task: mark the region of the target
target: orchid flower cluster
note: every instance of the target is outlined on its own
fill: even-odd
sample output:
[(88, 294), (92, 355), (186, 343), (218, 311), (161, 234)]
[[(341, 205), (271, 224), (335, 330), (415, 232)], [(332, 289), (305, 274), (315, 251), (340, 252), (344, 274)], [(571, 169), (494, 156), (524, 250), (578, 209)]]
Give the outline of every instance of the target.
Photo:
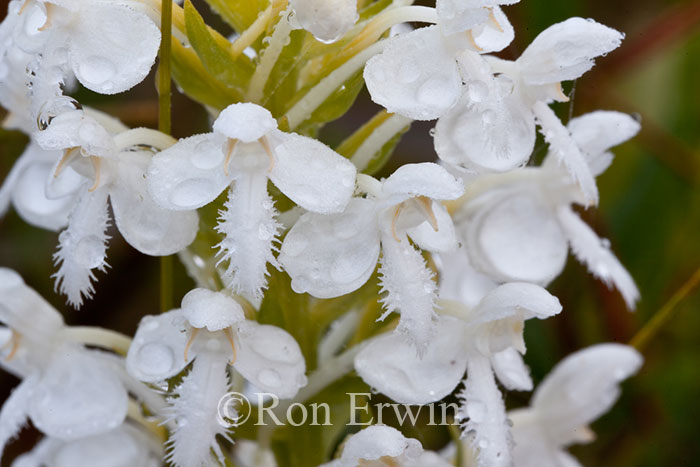
[[(563, 270), (569, 251), (633, 309), (640, 294), (631, 276), (573, 206), (594, 207), (600, 200), (595, 180), (614, 160), (610, 149), (633, 137), (641, 126), (631, 115), (600, 110), (562, 122), (550, 105), (568, 100), (561, 83), (576, 80), (621, 44), (624, 34), (589, 19), (572, 18), (545, 29), (513, 62), (495, 56), (514, 40), (514, 31), (502, 8), (519, 0), (437, 0), (435, 7), (414, 6), (410, 0), (206, 0), (236, 32), (229, 38), (207, 26), (191, 2), (173, 2), (171, 24), (162, 24), (159, 0), (12, 0), (0, 29), (0, 102), (7, 111), (4, 128), (24, 132), (30, 140), (0, 188), (0, 216), (11, 207), (30, 225), (59, 232), (55, 259), (54, 288), (75, 309), (98, 293), (97, 279), (108, 272), (107, 242), (117, 231), (136, 251), (153, 256), (179, 255), (194, 283), (178, 307), (143, 317), (133, 338), (104, 329), (66, 325), (61, 315), (10, 269), (0, 269), (1, 366), (22, 380), (0, 410), (0, 453), (29, 421), (45, 436), (34, 448), (14, 461), (14, 466), (179, 466), (247, 465), (578, 466), (566, 447), (593, 439), (588, 425), (609, 409), (619, 396), (619, 384), (638, 370), (643, 359), (632, 347), (601, 343), (567, 357), (536, 388), (529, 407), (507, 410), (502, 390), (531, 391), (535, 387), (523, 358), (525, 320), (557, 316), (563, 305), (545, 289)], [(265, 425), (261, 419), (241, 424), (222, 420), (221, 401), (231, 391), (283, 398), (280, 409), (346, 390), (355, 373), (365, 385), (401, 404), (426, 405), (456, 396), (460, 406), (453, 420), (462, 436), (435, 453), (393, 427), (375, 424), (357, 432), (341, 414), (318, 440), (313, 453), (298, 451), (294, 432)], [(204, 106), (211, 116), (211, 132), (177, 139), (151, 128), (129, 128), (112, 116), (83, 105), (69, 95), (80, 86), (101, 94), (124, 93), (147, 78), (157, 58), (164, 26), (172, 29), (170, 72), (180, 91)], [(406, 164), (380, 178), (382, 168), (413, 120), (436, 121), (432, 134), (438, 161)], [(364, 85), (381, 110), (334, 149), (316, 139), (324, 124), (346, 114)], [(541, 163), (533, 157), (538, 130), (549, 148)], [(239, 403), (232, 414), (251, 409)]]

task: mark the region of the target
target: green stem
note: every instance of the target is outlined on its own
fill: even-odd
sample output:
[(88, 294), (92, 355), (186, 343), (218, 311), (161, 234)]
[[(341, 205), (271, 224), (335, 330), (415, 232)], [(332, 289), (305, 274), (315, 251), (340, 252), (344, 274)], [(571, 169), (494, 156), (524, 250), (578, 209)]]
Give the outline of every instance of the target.
[(700, 267), (673, 295), (654, 315), (631, 340), (629, 344), (639, 350), (643, 350), (649, 342), (671, 318), (678, 304), (690, 294), (700, 283)]
[[(161, 43), (159, 55), (159, 65), (157, 74), (158, 104), (158, 128), (162, 133), (170, 135), (171, 131), (171, 51), (172, 29), (172, 1), (166, 0), (161, 4)], [(160, 261), (160, 311), (165, 312), (172, 308), (173, 296), (173, 261), (172, 256), (163, 256)]]

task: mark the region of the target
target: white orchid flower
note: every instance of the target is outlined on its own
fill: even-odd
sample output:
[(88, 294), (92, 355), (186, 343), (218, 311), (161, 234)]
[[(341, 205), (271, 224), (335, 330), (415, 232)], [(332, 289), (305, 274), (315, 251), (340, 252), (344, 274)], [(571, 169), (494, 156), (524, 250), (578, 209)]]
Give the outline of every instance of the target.
[[(107, 228), (109, 223), (108, 198), (111, 202), (117, 227), (127, 242), (142, 253), (157, 256), (173, 254), (183, 249), (193, 241), (199, 226), (196, 213), (178, 213), (163, 209), (156, 205), (147, 194), (145, 174), (153, 152), (138, 145), (139, 139), (132, 137), (137, 130), (127, 130), (120, 122), (93, 111), (85, 111), (69, 97), (63, 96), (47, 103), (39, 117), (40, 130), (36, 135), (36, 142), (46, 150), (63, 150), (64, 154), (55, 166), (50, 177), (54, 179), (47, 188), (47, 196), (61, 199), (66, 193), (61, 187), (69, 182), (60, 182), (64, 170), (72, 169), (71, 182), (75, 186), (75, 175), (79, 175), (80, 188), (72, 195), (73, 207), (70, 213), (68, 227), (59, 235), (59, 248), (54, 258), (59, 269), (56, 274), (57, 286), (73, 306), (80, 307), (84, 297), (90, 298), (93, 293), (94, 268), (103, 272), (107, 266), (106, 259)], [(171, 140), (162, 136), (159, 144), (167, 147)], [(105, 127), (110, 128), (115, 134), (110, 133)]]
[(353, 198), (343, 213), (330, 215), (304, 214), (287, 234), (278, 259), (292, 279), (291, 287), (298, 293), (308, 293), (319, 298), (337, 297), (358, 289), (370, 278), (382, 253), (380, 271), (382, 288), (386, 295), (382, 300), (385, 312), (381, 319), (393, 312), (400, 312), (399, 331), (405, 334), (421, 352), (432, 334), (435, 314), (436, 288), (432, 273), (427, 267), (421, 253), (413, 247), (408, 237), (423, 249), (430, 251), (449, 251), (457, 246), (452, 221), (446, 209), (437, 201), (457, 199), (463, 192), (463, 184), (436, 163), (406, 164), (382, 182), (365, 175), (361, 179), (367, 198)]
[(496, 385), (494, 373), (505, 387), (515, 390), (531, 390), (532, 382), (521, 355), (526, 351), (522, 334), (525, 320), (532, 318), (544, 319), (560, 312), (561, 306), (558, 300), (541, 287), (524, 283), (510, 283), (498, 287), (486, 295), (477, 306), (471, 309), (456, 302), (443, 302), (444, 310), (438, 321), (436, 334), (439, 338), (431, 341), (423, 358), (417, 358), (411, 347), (392, 334), (382, 336), (369, 343), (355, 358), (355, 368), (366, 383), (400, 403), (421, 405), (437, 401), (452, 393), (462, 380), (466, 370), (465, 388), (460, 394), (464, 433), (478, 452), (479, 466), (510, 466), (510, 435), (502, 396)]
[(192, 368), (174, 392), (178, 396), (171, 399), (171, 420), (176, 424), (170, 440), (172, 448), (167, 459), (178, 467), (206, 465), (213, 460), (209, 450), (213, 449), (219, 459), (224, 459), (215, 435), (226, 435), (226, 428), (218, 422), (220, 400), (229, 390), (228, 364), (232, 365), (235, 370), (260, 390), (272, 393), (283, 399), (292, 398), (306, 382), (304, 359), (298, 344), (290, 334), (278, 327), (265, 325), (246, 319), (242, 307), (232, 298), (222, 293), (201, 289), (193, 289), (183, 298), (182, 307), (157, 316), (147, 316), (141, 322), (127, 356), (127, 371), (135, 378), (145, 382), (160, 382), (177, 375), (192, 361)]
[(127, 384), (113, 368), (100, 357), (97, 351), (88, 350), (70, 339), (60, 314), (31, 288), (25, 285), (21, 277), (14, 271), (0, 267), (0, 319), (7, 327), (0, 329), (3, 359), (0, 365), (23, 380), (13, 391), (0, 410), (0, 454), (9, 440), (16, 436), (29, 419), (40, 430), (48, 436), (63, 440), (72, 440), (106, 432), (119, 426), (125, 419), (128, 401)]
[(353, 194), (356, 171), (352, 163), (318, 141), (297, 134), (278, 131), (276, 122), (268, 110), (255, 104), (243, 103), (227, 107), (213, 124), (214, 133), (196, 135), (185, 139), (154, 157), (148, 173), (148, 186), (153, 199), (163, 208), (174, 210), (193, 210), (209, 203), (230, 187), (228, 200), (221, 212), (217, 229), (224, 237), (219, 245), (220, 262), (228, 262), (225, 278), (234, 292), (254, 301), (260, 300), (267, 285), (267, 263), (278, 266), (273, 253), (281, 225), (276, 220), (277, 212), (267, 189), (268, 179), (284, 194), (301, 207), (312, 212), (327, 214), (342, 211)]
[(373, 100), (393, 113), (397, 113), (416, 120), (433, 120), (441, 117), (458, 102), (463, 90), (463, 77), (457, 62), (463, 52), (472, 50), (484, 53), (502, 50), (513, 40), (514, 34), (512, 27), (498, 5), (516, 3), (517, 0), (496, 1), (482, 0), (459, 3), (453, 0), (438, 0), (435, 12), (437, 25), (418, 29), (391, 38), (382, 52), (369, 60), (364, 71), (364, 78)]
[[(581, 188), (586, 204), (598, 204), (598, 193), (594, 178), (581, 151), (547, 103), (553, 101), (566, 102), (569, 98), (561, 92), (561, 82), (576, 79), (592, 68), (596, 57), (604, 55), (618, 47), (624, 37), (620, 32), (590, 20), (571, 18), (547, 29), (538, 35), (517, 61), (512, 62), (488, 57), (492, 73), (499, 73), (500, 86), (495, 86), (483, 77), (483, 71), (476, 74), (472, 82), (467, 82), (468, 89), (464, 99), (477, 102), (454, 106), (437, 124), (435, 138), (436, 149), (441, 159), (473, 171), (485, 170), (502, 172), (524, 165), (534, 146), (536, 121), (553, 153)], [(489, 131), (489, 127), (507, 129), (506, 133)], [(494, 101), (500, 102), (501, 106), (484, 105)], [(469, 70), (476, 71), (480, 67), (472, 66)]]
[(357, 0), (290, 0), (290, 5), (295, 14), (295, 19), (302, 28), (313, 34), (316, 39), (325, 43), (335, 42), (353, 27), (359, 16), (357, 9)]
[(507, 413), (513, 424), (512, 431), (515, 443), (514, 456), (515, 467), (573, 467), (581, 465), (565, 450), (569, 445), (591, 442), (595, 435), (587, 426), (609, 410), (620, 396), (620, 382), (637, 372), (643, 363), (643, 358), (634, 348), (620, 344), (608, 343), (596, 345), (579, 351), (563, 359), (540, 384), (534, 393), (529, 407), (511, 411)]
[(26, 43), (28, 34), (32, 36), (31, 47), (24, 46), (28, 52), (40, 54), (44, 57), (49, 57), (48, 63), (40, 63), (41, 67), (50, 66), (69, 67), (80, 82), (88, 89), (103, 94), (114, 94), (126, 91), (142, 81), (148, 74), (155, 60), (160, 43), (160, 29), (149, 17), (142, 4), (136, 1), (95, 0), (91, 1), (77, 0), (25, 0), (19, 9), (14, 7), (10, 13), (20, 16), (27, 15), (27, 23), (33, 26), (29, 32), (24, 33), (19, 42)]
[(323, 467), (355, 467), (360, 466), (369, 467), (374, 466), (378, 467), (385, 466), (408, 467), (447, 467), (453, 465), (434, 452), (425, 450), (418, 440), (404, 437), (399, 431), (392, 427), (381, 425), (372, 425), (350, 436), (343, 444), (341, 457), (322, 466)]
[(50, 437), (45, 437), (29, 452), (20, 456), (12, 463), (12, 467), (122, 467), (126, 466), (135, 467), (157, 467), (161, 465), (162, 453), (157, 441), (153, 440), (143, 431), (125, 422), (119, 427), (107, 432), (98, 434), (90, 434), (86, 437), (68, 441)]
[[(30, 141), (29, 145), (15, 163), (0, 188), (0, 218), (4, 215), (12, 203), (17, 213), (23, 220), (32, 225), (44, 229), (56, 231), (65, 227), (68, 223), (69, 214), (77, 199), (77, 193), (83, 182), (82, 177), (76, 173), (71, 168), (67, 168), (54, 180), (55, 162), (62, 156), (60, 151), (44, 151), (35, 141)], [(47, 186), (51, 181), (52, 197), (47, 195)]]
[[(577, 258), (588, 266), (589, 270), (608, 285), (614, 285), (621, 293), (628, 307), (632, 309), (639, 296), (639, 292), (632, 278), (610, 250), (608, 241), (600, 239), (590, 227), (570, 208), (573, 203), (586, 203), (579, 188), (566, 173), (558, 167), (556, 154), (550, 154), (542, 167), (522, 169), (508, 174), (486, 177), (481, 180), (489, 189), (465, 202), (453, 216), (473, 266), (481, 272), (500, 282), (523, 281), (546, 285), (563, 270), (570, 247)], [(592, 174), (597, 175), (606, 169), (612, 158), (609, 148), (634, 136), (639, 130), (639, 124), (630, 116), (622, 113), (598, 111), (572, 120), (568, 128)]]

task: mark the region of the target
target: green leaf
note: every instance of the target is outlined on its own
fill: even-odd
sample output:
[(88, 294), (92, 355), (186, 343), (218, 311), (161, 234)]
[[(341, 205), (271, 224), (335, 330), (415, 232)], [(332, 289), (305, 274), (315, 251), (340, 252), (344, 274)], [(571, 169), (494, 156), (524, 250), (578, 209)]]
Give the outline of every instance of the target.
[[(231, 54), (230, 44), (228, 40), (208, 27), (193, 5), (190, 0), (186, 0), (184, 8), (185, 23), (187, 36), (193, 48), (201, 60), (203, 65), (213, 77), (227, 87), (233, 89), (237, 94), (242, 95), (249, 80), (254, 70), (249, 58), (243, 54), (235, 58)], [(220, 104), (224, 107), (232, 102)]]
[(173, 78), (184, 93), (191, 98), (203, 104), (220, 110), (230, 103), (240, 100), (240, 95), (217, 80), (208, 72), (192, 49), (185, 48), (177, 39), (173, 38), (172, 44), (171, 71)]
[(218, 14), (239, 33), (248, 28), (256, 19), (261, 12), (263, 12), (270, 2), (269, 0), (205, 0), (216, 13)]

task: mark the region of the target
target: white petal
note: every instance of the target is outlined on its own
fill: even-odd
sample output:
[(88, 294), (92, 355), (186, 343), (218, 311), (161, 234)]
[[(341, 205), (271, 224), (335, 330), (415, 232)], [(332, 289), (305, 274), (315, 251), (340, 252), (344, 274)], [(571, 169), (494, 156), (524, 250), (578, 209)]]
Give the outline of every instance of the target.
[(36, 141), (43, 148), (49, 150), (74, 148), (79, 147), (85, 155), (93, 155), (103, 157), (110, 157), (115, 153), (116, 149), (113, 138), (107, 130), (93, 118), (85, 115), (84, 111), (80, 109), (62, 113), (52, 118), (48, 127), (36, 133)]
[(472, 30), (474, 42), (479, 48), (479, 53), (488, 53), (501, 51), (507, 47), (514, 40), (514, 31), (513, 27), (502, 10), (498, 7), (492, 9), (492, 15), (488, 21), (482, 23)]
[(155, 316), (145, 316), (141, 321), (128, 352), (126, 359), (126, 367), (129, 374), (140, 381), (149, 382), (159, 382), (178, 374), (194, 358), (194, 352), (188, 352), (188, 360), (185, 360), (185, 349), (188, 338), (186, 331), (186, 323), (181, 310), (174, 310)]
[(467, 370), (468, 374), (464, 390), (461, 395), (463, 403), (461, 410), (462, 417), (467, 419), (463, 424), (463, 431), (470, 434), (472, 448), (476, 450), (478, 467), (506, 467), (512, 465), (511, 450), (512, 443), (503, 398), (495, 382), (489, 361), (485, 356), (470, 356)]
[(292, 288), (298, 293), (308, 293), (319, 298), (332, 298), (354, 291), (367, 281), (376, 267), (380, 249), (380, 241), (374, 202), (364, 199), (352, 198), (343, 214), (323, 215), (311, 213), (304, 214), (286, 236), (278, 259), (292, 279)]
[(432, 202), (432, 210), (435, 215), (437, 223), (437, 232), (430, 223), (426, 220), (416, 227), (408, 229), (407, 233), (411, 238), (421, 249), (433, 252), (447, 252), (455, 250), (458, 244), (455, 230), (452, 219), (445, 206), (436, 202)]
[(636, 302), (640, 297), (640, 293), (633, 279), (629, 273), (610, 250), (609, 246), (605, 240), (601, 240), (589, 226), (574, 212), (567, 206), (560, 208), (557, 213), (564, 231), (569, 241), (572, 251), (579, 260), (587, 266), (590, 272), (608, 285), (614, 285), (621, 293), (629, 309), (634, 309)]
[(489, 14), (489, 10), (483, 7), (491, 2), (485, 1), (443, 0), (436, 0), (436, 9), (440, 26), (445, 34), (453, 34), (463, 32), (468, 30), (487, 20)]
[[(47, 197), (45, 188), (48, 181), (53, 178), (53, 169), (55, 161), (60, 158), (60, 153), (56, 151), (44, 151), (34, 143), (30, 143), (25, 152), (17, 162), (16, 166), (20, 165), (15, 182), (10, 191), (12, 202), (19, 215), (27, 222), (35, 226), (56, 231), (68, 224), (68, 215), (75, 201), (74, 197), (69, 195), (59, 199), (51, 199)], [(79, 178), (76, 176), (70, 180), (74, 191), (78, 186), (74, 182), (82, 183)], [(67, 169), (63, 176), (76, 173)]]
[(619, 383), (638, 371), (643, 361), (642, 356), (632, 347), (619, 344), (610, 343), (596, 345), (577, 352), (562, 360), (540, 384), (535, 392), (531, 404), (540, 418), (542, 425), (554, 440), (558, 440), (563, 445), (569, 444), (576, 438), (575, 431), (595, 420), (610, 409), (619, 396), (620, 392)]
[(147, 186), (144, 171), (150, 158), (146, 152), (140, 153), (121, 153), (118, 167), (118, 179), (111, 185), (110, 196), (116, 224), (120, 232), (131, 246), (145, 254), (160, 256), (174, 254), (188, 246), (195, 238), (199, 227), (197, 212), (175, 212), (164, 209), (154, 203), (147, 191)]
[(397, 113), (416, 120), (432, 120), (438, 118), (456, 103), (460, 95), (462, 85), (458, 67), (454, 58), (444, 44), (440, 31), (435, 25), (391, 38), (382, 53), (371, 58), (365, 67), (364, 78), (373, 101), (385, 107), (389, 112)]
[(373, 340), (355, 356), (355, 369), (366, 383), (399, 403), (421, 405), (440, 400), (454, 391), (464, 375), (466, 367), (466, 354), (462, 344), (464, 337), (464, 328), (458, 319), (443, 315), (438, 323), (434, 339), (428, 345), (425, 355), (421, 358), (417, 356), (415, 347), (406, 340), (405, 336), (395, 333), (384, 335)]
[(265, 173), (248, 172), (240, 175), (230, 190), (228, 199), (224, 205), (224, 209), (219, 211), (218, 223), (215, 230), (225, 236), (217, 246), (219, 263), (228, 263), (222, 277), (228, 288), (252, 302), (258, 302), (262, 299), (264, 291), (267, 287), (268, 264), (280, 268), (274, 254), (281, 225), (275, 219), (277, 211), (274, 207), (274, 203), (267, 191), (268, 180)]
[(513, 347), (508, 348), (491, 356), (491, 363), (494, 371), (500, 382), (509, 390), (530, 391), (533, 389), (533, 383), (530, 375), (529, 370), (523, 361), (521, 354)]
[(242, 307), (233, 298), (222, 293), (200, 288), (192, 290), (185, 295), (182, 301), (182, 313), (193, 328), (205, 328), (210, 331), (218, 331), (231, 327), (236, 323), (244, 320), (245, 316)]
[(635, 136), (639, 131), (641, 127), (640, 123), (631, 116), (625, 113), (610, 111), (597, 111), (572, 119), (567, 126), (571, 134), (583, 153), (594, 175), (602, 173), (609, 165), (611, 161), (610, 155), (607, 151), (613, 147), (619, 145)]
[(538, 35), (518, 60), (523, 78), (527, 83), (534, 85), (553, 83), (576, 79), (594, 66), (594, 59), (599, 56), (604, 55), (619, 47), (624, 35), (617, 31), (591, 20), (575, 17), (551, 26)]
[(0, 321), (10, 328), (16, 330), (21, 334), (30, 337), (36, 336), (42, 339), (49, 339), (64, 326), (62, 315), (57, 311), (40, 295), (30, 287), (26, 285), (18, 273), (8, 268), (0, 267)]
[(434, 256), (439, 272), (439, 297), (444, 300), (450, 300), (459, 302), (470, 308), (475, 307), (487, 293), (499, 285), (487, 276), (478, 272), (470, 263), (466, 249), (463, 245), (455, 251)]
[(437, 122), (435, 136), (435, 149), (442, 160), (455, 164), (476, 172), (493, 171), (499, 172), (508, 171), (527, 163), (534, 147), (536, 135), (534, 118), (529, 110), (523, 106), (515, 95), (502, 95), (496, 79), (490, 87), (480, 81), (469, 81), (462, 101)]
[(224, 150), (225, 138), (210, 133), (198, 135), (183, 139), (171, 147), (154, 156), (147, 175), (148, 190), (156, 203), (165, 209), (178, 210), (192, 210), (208, 204), (219, 196), (229, 185), (233, 179), (233, 174), (227, 175), (224, 170), (225, 155)]
[(0, 459), (2, 457), (6, 444), (16, 436), (17, 436), (27, 421), (29, 406), (34, 389), (37, 383), (37, 377), (30, 377), (21, 382), (12, 392), (4, 403), (0, 412)]
[(93, 435), (66, 443), (55, 451), (52, 457), (52, 467), (121, 467), (125, 466), (138, 467), (145, 467), (150, 466), (154, 456), (149, 453), (149, 449), (147, 435), (127, 425), (124, 425), (116, 429), (103, 434)]
[(265, 135), (277, 129), (277, 123), (270, 112), (265, 108), (253, 103), (239, 103), (230, 105), (223, 110), (213, 124), (213, 130), (230, 138), (239, 140), (248, 143), (256, 141)]
[(478, 305), (475, 313), (478, 317), (478, 322), (492, 321), (516, 314), (518, 312), (524, 312), (524, 319), (535, 317), (542, 319), (558, 314), (562, 309), (559, 300), (545, 289), (535, 284), (520, 282), (511, 282), (498, 287), (485, 296)]
[(563, 164), (575, 183), (579, 186), (586, 202), (597, 205), (599, 196), (596, 182), (584, 156), (569, 132), (563, 125), (551, 108), (541, 100), (534, 104), (533, 109), (545, 140), (549, 143), (551, 151), (559, 162)]
[(422, 451), (422, 447), (418, 441), (414, 439), (405, 438), (399, 431), (391, 427), (380, 425), (375, 425), (364, 429), (348, 439), (343, 448), (340, 464), (343, 467), (354, 467), (360, 464), (361, 460), (369, 461), (378, 460), (385, 457), (392, 458), (396, 458), (405, 453), (413, 455), (417, 455)]
[(71, 65), (77, 78), (86, 88), (102, 94), (116, 94), (129, 89), (142, 81), (148, 74), (155, 60), (160, 43), (160, 29), (143, 13), (138, 12), (124, 3), (102, 3), (82, 5), (75, 22), (70, 27), (70, 55)]
[(94, 292), (93, 282), (96, 278), (93, 270), (105, 271), (107, 266), (106, 259), (107, 242), (109, 237), (106, 233), (109, 222), (107, 199), (108, 193), (107, 188), (103, 186), (90, 193), (85, 185), (69, 217), (69, 225), (59, 236), (59, 246), (57, 251), (54, 255), (54, 262), (58, 266), (58, 270), (54, 276), (56, 280), (56, 286), (62, 294), (66, 295), (69, 303), (76, 307), (81, 306), (84, 298), (91, 298)]
[(284, 330), (275, 326), (263, 325), (250, 321), (240, 324), (237, 336), (238, 356), (234, 366), (239, 373), (261, 390), (273, 393), (282, 399), (288, 399), (294, 397), (300, 388), (306, 385), (305, 368), (305, 361), (298, 344), (294, 338)]
[(418, 163), (416, 164), (405, 164), (395, 171), (383, 184), (383, 193), (389, 197), (387, 204), (392, 205), (414, 196), (423, 196), (437, 200), (453, 200), (459, 198), (464, 192), (464, 187), (462, 181), (457, 179), (442, 167), (434, 163)]
[(484, 206), (479, 213), (466, 224), (466, 244), (473, 266), (495, 279), (503, 282), (520, 281), (546, 284), (562, 271), (567, 258), (568, 250), (566, 239), (556, 218), (550, 208), (539, 199), (526, 191), (517, 191), (503, 197), (495, 203)]
[(102, 433), (115, 428), (121, 424), (126, 416), (128, 400), (127, 392), (116, 374), (112, 373), (109, 368), (99, 363), (97, 359), (78, 349), (68, 349), (64, 347), (57, 352), (58, 357), (52, 361), (33, 393), (30, 414), (33, 423), (46, 434), (64, 439), (75, 439), (98, 433)]
[(290, 5), (296, 14), (296, 18), (301, 26), (306, 30), (312, 33), (318, 40), (326, 43), (336, 41), (352, 28), (358, 18), (357, 3), (355, 0), (290, 0)]
[(356, 170), (351, 162), (317, 140), (299, 135), (277, 132), (274, 139), (275, 143), (273, 150), (275, 162), (270, 175), (271, 181), (286, 195), (297, 204), (307, 210), (324, 214), (341, 212), (347, 204), (354, 191)]

